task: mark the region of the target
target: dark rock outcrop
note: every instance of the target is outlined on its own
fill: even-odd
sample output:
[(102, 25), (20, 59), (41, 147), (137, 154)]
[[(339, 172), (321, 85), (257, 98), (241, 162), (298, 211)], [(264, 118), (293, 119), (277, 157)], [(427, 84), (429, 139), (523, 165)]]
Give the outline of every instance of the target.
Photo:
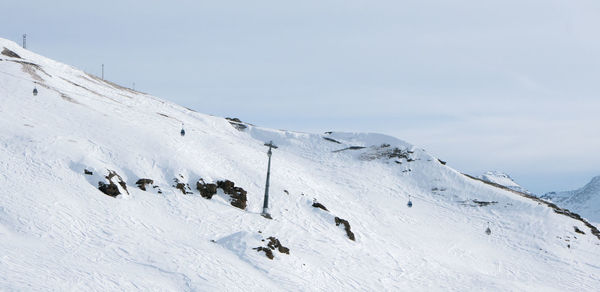
[(278, 239), (274, 237), (270, 237), (268, 238), (269, 242), (267, 245), (270, 249), (274, 250), (277, 249), (280, 253), (284, 253), (289, 255), (289, 248), (286, 247), (282, 245)]
[(191, 191), (191, 189), (188, 184), (180, 182), (179, 179), (175, 178), (174, 179), (175, 185), (172, 186), (180, 190), (184, 195), (189, 194), (193, 194)]
[(111, 181), (107, 184), (103, 182), (99, 182), (98, 185), (98, 189), (105, 194), (109, 196), (115, 197), (119, 195), (120, 193), (116, 184), (115, 184)]
[(146, 191), (146, 185), (153, 185), (154, 183), (154, 181), (152, 179), (142, 178), (136, 182), (136, 184), (141, 190)]
[(399, 148), (396, 147), (392, 149), (391, 150), (384, 153), (387, 157), (388, 158), (404, 158), (408, 160), (406, 161), (410, 161), (409, 154), (407, 150), (403, 150)]
[(266, 247), (257, 247), (252, 249), (259, 251), (257, 252), (264, 251), (266, 256), (266, 257), (272, 260), (274, 257), (272, 250)]
[(334, 139), (327, 137), (323, 137), (324, 140), (325, 138), (325, 140), (339, 144), (340, 144), (342, 143)]
[(4, 47), (1, 53), (3, 55), (14, 58), (18, 58), (20, 59), (21, 57), (19, 55), (12, 51)]
[(316, 200), (314, 200), (312, 206), (312, 207), (319, 208), (323, 210), (328, 211), (328, 210), (324, 205), (320, 203)]
[(348, 150), (358, 150), (366, 148), (367, 147), (361, 146), (350, 146), (345, 148), (332, 151), (334, 153), (335, 153)]
[(206, 183), (201, 177), (196, 184), (196, 188), (200, 191), (201, 196), (207, 199), (211, 199), (217, 192), (218, 188), (222, 189), (224, 193), (230, 197), (230, 204), (235, 207), (239, 208), (243, 210), (247, 207), (247, 191), (240, 187), (236, 187), (234, 182), (227, 180), (220, 180), (215, 183)]
[(247, 125), (238, 118), (232, 118), (228, 117), (226, 118), (233, 127), (240, 131), (242, 131), (246, 129), (247, 127)]
[(221, 181), (217, 181), (217, 187), (222, 189), (226, 194), (232, 193), (235, 187), (235, 183), (229, 180), (219, 180)]
[(93, 172), (86, 169), (84, 169), (84, 174), (89, 175), (93, 175)]
[(242, 122), (239, 118), (236, 118), (226, 117), (227, 120), (231, 122), (243, 123)]
[(114, 197), (115, 197), (122, 193), (120, 193), (119, 189), (115, 183), (115, 181), (121, 186), (123, 190), (129, 194), (127, 188), (126, 184), (123, 180), (115, 171), (109, 170), (108, 171), (108, 175), (104, 177), (108, 180), (108, 183), (102, 182), (103, 181), (98, 182), (98, 189), (104, 193), (105, 194)]
[(340, 226), (338, 225), (342, 224), (344, 225), (344, 228), (349, 239), (355, 241), (355, 238), (354, 234), (351, 230), (351, 228), (349, 223), (347, 220), (339, 218), (340, 217), (335, 217), (335, 222), (336, 226)]
[(474, 203), (478, 205), (479, 206), (486, 206), (494, 204), (496, 204), (499, 202), (495, 201), (484, 201), (472, 200), (473, 202)]
[(247, 205), (247, 192), (241, 188), (237, 187), (236, 186), (234, 194), (230, 194), (230, 195), (232, 199), (231, 204), (232, 206), (245, 210), (245, 209)]
[(217, 184), (209, 183), (205, 183), (203, 179), (201, 177), (196, 184), (196, 189), (200, 192), (201, 196), (207, 199), (211, 199), (217, 192)]
[(397, 163), (402, 164), (402, 159), (406, 159), (408, 163), (409, 162), (414, 161), (410, 156), (411, 152), (406, 149), (402, 149), (397, 147), (391, 147), (391, 145), (386, 143), (387, 144), (382, 144), (378, 146), (373, 146), (369, 147), (369, 150), (361, 154), (360, 158), (363, 160), (387, 159), (393, 159)]
[[(286, 247), (282, 245), (280, 241), (276, 238), (272, 236), (267, 238), (270, 241), (267, 243), (267, 247), (257, 247), (252, 249), (259, 251), (257, 252), (264, 251), (266, 256), (270, 259), (272, 260), (274, 257), (273, 250), (277, 250), (281, 253), (288, 254), (289, 256), (289, 248)], [(264, 239), (261, 241), (265, 241)]]
[(584, 234), (586, 233), (581, 230), (576, 226), (574, 226), (574, 231), (577, 233)]
[(217, 187), (223, 189), (224, 193), (229, 195), (231, 199), (231, 205), (240, 209), (245, 210), (247, 203), (247, 191), (240, 187), (236, 187), (234, 182), (227, 180), (222, 181), (217, 181)]

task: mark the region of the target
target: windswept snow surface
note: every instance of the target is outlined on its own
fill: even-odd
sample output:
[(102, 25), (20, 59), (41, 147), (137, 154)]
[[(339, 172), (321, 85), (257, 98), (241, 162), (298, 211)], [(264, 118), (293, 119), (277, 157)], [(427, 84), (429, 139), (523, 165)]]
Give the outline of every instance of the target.
[[(0, 46), (18, 54), (22, 59), (0, 54), (0, 290), (116, 290), (229, 291), (233, 290), (330, 291), (362, 290), (377, 291), (463, 291), (467, 290), (596, 291), (600, 285), (600, 241), (581, 223), (530, 200), (471, 179), (442, 164), (428, 153), (396, 138), (375, 134), (345, 133), (311, 134), (249, 126), (241, 132), (223, 118), (201, 114), (151, 96), (123, 88), (23, 49), (14, 43), (0, 38)], [(206, 182), (228, 179), (249, 192), (246, 211), (231, 206), (221, 191), (210, 200), (201, 197), (195, 186), (200, 177)], [(261, 217), (267, 161), (265, 142), (271, 140), (280, 147), (272, 155), (270, 209), (273, 221)], [(113, 198), (98, 191), (98, 183), (111, 169), (123, 178), (129, 193)], [(271, 235), (291, 250), (289, 255), (273, 250), (274, 260), (253, 249), (266, 244)], [(348, 220), (357, 240), (350, 241), (341, 225), (335, 226), (335, 216)], [(134, 184), (140, 177), (153, 179), (157, 187), (143, 191)], [(187, 196), (173, 186), (175, 177), (192, 187)], [(311, 206), (315, 197), (329, 212)], [(181, 123), (185, 123), (186, 137), (179, 136)], [(415, 206), (406, 207), (409, 194)], [(492, 234), (484, 234), (488, 221)], [(586, 233), (574, 233), (574, 225)], [(31, 95), (35, 85), (40, 94)], [(482, 206), (472, 201), (491, 202)], [(84, 175), (84, 169), (92, 171), (93, 175)]]
[(527, 194), (531, 194), (529, 191), (518, 184), (507, 174), (502, 172), (496, 171), (489, 171), (478, 177), (482, 180), (498, 184), (509, 188), (513, 190)]
[(551, 192), (544, 194), (541, 198), (552, 201), (561, 207), (566, 208), (579, 214), (600, 228), (600, 176), (596, 176), (587, 184), (581, 188), (573, 191)]

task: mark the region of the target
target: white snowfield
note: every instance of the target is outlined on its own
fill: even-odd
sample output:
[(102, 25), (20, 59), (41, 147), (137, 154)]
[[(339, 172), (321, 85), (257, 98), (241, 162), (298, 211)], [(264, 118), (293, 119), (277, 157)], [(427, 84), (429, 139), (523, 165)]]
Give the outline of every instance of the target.
[[(393, 137), (375, 134), (344, 133), (312, 134), (270, 129), (249, 125), (240, 132), (225, 119), (199, 113), (146, 94), (128, 90), (23, 49), (11, 41), (0, 39), (0, 51), (5, 48), (21, 57), (0, 56), (0, 290), (43, 291), (385, 291), (598, 291), (600, 284), (600, 241), (584, 223), (557, 213), (545, 205), (467, 177), (443, 164), (425, 151)], [(208, 183), (227, 179), (247, 191), (247, 209), (233, 207), (221, 188), (211, 200), (202, 197), (195, 184), (201, 178)], [(265, 142), (272, 141), (280, 148), (273, 150), (271, 174), (270, 209), (273, 221), (261, 217), (267, 162)], [(116, 183), (121, 195), (112, 198), (97, 188), (111, 169), (125, 181), (128, 193)], [(273, 249), (273, 260), (254, 247), (266, 247), (272, 235), (289, 249), (289, 255)], [(348, 221), (356, 241), (349, 240), (343, 225), (335, 225), (335, 216)], [(140, 177), (154, 180), (145, 192), (135, 185)], [(186, 195), (173, 186), (176, 178), (190, 186)], [(314, 197), (330, 211), (312, 207)], [(181, 123), (185, 124), (186, 136), (180, 136)], [(407, 208), (409, 194), (414, 206)], [(485, 235), (488, 222), (492, 233)], [(35, 86), (40, 93), (32, 95)]]
[(581, 188), (573, 191), (552, 192), (544, 194), (541, 198), (552, 201), (554, 203), (560, 206), (576, 212), (593, 223), (598, 227), (600, 227), (600, 176), (593, 177), (590, 182)]

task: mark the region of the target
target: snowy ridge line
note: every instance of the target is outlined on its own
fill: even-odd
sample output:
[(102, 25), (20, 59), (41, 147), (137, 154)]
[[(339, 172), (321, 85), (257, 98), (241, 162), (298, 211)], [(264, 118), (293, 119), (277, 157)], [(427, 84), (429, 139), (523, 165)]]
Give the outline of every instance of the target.
[(586, 225), (590, 229), (592, 234), (595, 235), (600, 241), (600, 230), (576, 213), (572, 212), (567, 209), (558, 207), (556, 204), (549, 202), (535, 196), (520, 192), (499, 184), (483, 180), (464, 173), (461, 173), (465, 176), (474, 180), (480, 181), (486, 184), (508, 191), (543, 204), (553, 209), (555, 213), (561, 214), (574, 219), (580, 221)]

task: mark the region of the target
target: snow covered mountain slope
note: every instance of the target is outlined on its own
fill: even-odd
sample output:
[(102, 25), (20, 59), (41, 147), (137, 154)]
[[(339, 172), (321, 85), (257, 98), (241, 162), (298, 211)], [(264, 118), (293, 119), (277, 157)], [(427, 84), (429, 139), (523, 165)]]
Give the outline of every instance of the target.
[[(198, 113), (143, 93), (124, 88), (20, 48), (17, 44), (0, 38), (0, 134), (0, 287), (4, 290), (168, 290), (181, 291), (212, 290), (327, 291), (363, 290), (378, 291), (461, 291), (468, 290), (593, 291), (600, 287), (600, 241), (582, 221), (566, 217), (538, 202), (470, 178), (442, 164), (425, 151), (393, 137), (375, 134), (341, 133), (312, 134), (268, 129)], [(261, 217), (267, 162), (265, 142), (272, 140), (278, 147), (272, 155), (270, 206), (272, 220)], [(314, 198), (328, 210), (313, 207)], [(181, 123), (185, 124), (186, 136), (179, 135)], [(99, 184), (108, 194), (122, 193), (113, 198), (99, 190)], [(407, 208), (409, 194), (414, 206)], [(491, 235), (483, 233), (489, 224)]]
[(485, 181), (495, 183), (506, 187), (516, 191), (528, 194), (532, 194), (524, 188), (518, 184), (507, 174), (502, 172), (494, 171), (489, 171), (478, 177), (479, 178)]
[(595, 226), (600, 226), (600, 176), (596, 176), (587, 184), (583, 187), (579, 189), (571, 191), (555, 192), (551, 192), (544, 194), (541, 198), (551, 201), (562, 207), (578, 213), (583, 217), (597, 225)]

